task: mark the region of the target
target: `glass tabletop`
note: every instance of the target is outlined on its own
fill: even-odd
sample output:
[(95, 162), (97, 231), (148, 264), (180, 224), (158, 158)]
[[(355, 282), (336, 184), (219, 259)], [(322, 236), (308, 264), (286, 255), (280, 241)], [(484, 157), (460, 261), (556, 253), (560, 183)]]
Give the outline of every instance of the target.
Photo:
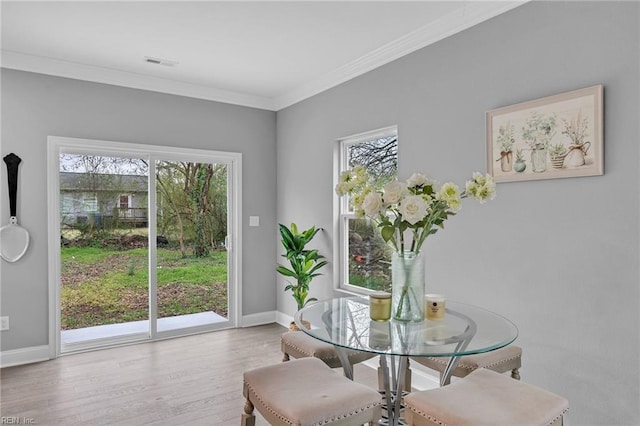
[[(468, 304), (448, 301), (444, 320), (438, 321), (426, 320), (419, 322), (403, 322), (392, 320), (384, 322), (372, 321), (369, 316), (369, 299), (365, 297), (346, 297), (322, 301), (309, 305), (296, 313), (294, 319), (298, 326), (306, 333), (320, 340), (340, 347), (373, 353), (395, 355), (444, 357), (466, 355), (488, 352), (507, 345), (514, 341), (518, 334), (517, 327), (509, 320), (488, 310)], [(310, 328), (304, 327), (303, 320), (311, 324)]]

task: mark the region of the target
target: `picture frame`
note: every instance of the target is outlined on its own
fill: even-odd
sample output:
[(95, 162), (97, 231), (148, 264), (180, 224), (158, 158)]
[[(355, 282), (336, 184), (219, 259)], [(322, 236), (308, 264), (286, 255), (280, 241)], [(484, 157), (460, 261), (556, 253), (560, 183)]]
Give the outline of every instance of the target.
[(603, 175), (603, 85), (596, 85), (589, 87), (490, 110), (486, 114), (487, 171), (498, 182), (507, 182), (589, 176)]

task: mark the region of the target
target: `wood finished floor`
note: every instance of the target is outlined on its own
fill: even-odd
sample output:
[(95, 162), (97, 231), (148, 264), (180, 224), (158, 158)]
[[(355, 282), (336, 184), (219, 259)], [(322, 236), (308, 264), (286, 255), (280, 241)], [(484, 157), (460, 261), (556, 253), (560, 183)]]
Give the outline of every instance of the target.
[[(239, 425), (244, 403), (242, 392), (242, 374), (245, 370), (281, 362), (280, 335), (287, 330), (276, 324), (222, 331), (65, 356), (46, 362), (1, 369), (0, 398), (0, 420), (17, 416), (24, 425), (26, 419), (39, 425)], [(375, 370), (358, 364), (354, 372), (357, 381), (376, 387)], [(257, 414), (257, 425), (263, 426), (269, 424)]]

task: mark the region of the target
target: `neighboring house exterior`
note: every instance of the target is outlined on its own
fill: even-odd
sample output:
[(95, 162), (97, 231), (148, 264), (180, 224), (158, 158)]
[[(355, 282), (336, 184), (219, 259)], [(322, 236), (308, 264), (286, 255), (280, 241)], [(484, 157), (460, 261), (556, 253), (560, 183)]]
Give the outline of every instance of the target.
[(86, 224), (97, 227), (126, 225), (133, 226), (147, 226), (147, 195), (148, 191), (147, 176), (85, 173), (60, 172), (60, 207), (62, 226), (71, 227)]

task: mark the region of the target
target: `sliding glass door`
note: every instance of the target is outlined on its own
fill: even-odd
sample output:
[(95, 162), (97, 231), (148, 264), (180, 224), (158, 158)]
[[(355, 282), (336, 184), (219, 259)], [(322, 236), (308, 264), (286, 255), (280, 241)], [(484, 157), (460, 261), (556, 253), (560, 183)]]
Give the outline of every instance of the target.
[(160, 148), (112, 143), (92, 144), (88, 141), (64, 138), (53, 138), (50, 154), (50, 166), (55, 166), (57, 208), (53, 227), (59, 235), (54, 274), (58, 315), (59, 353), (230, 327), (236, 324), (238, 302), (237, 291), (237, 250), (230, 250), (237, 224), (233, 221), (239, 198), (239, 190), (232, 180), (239, 167), (239, 157), (214, 152)]

